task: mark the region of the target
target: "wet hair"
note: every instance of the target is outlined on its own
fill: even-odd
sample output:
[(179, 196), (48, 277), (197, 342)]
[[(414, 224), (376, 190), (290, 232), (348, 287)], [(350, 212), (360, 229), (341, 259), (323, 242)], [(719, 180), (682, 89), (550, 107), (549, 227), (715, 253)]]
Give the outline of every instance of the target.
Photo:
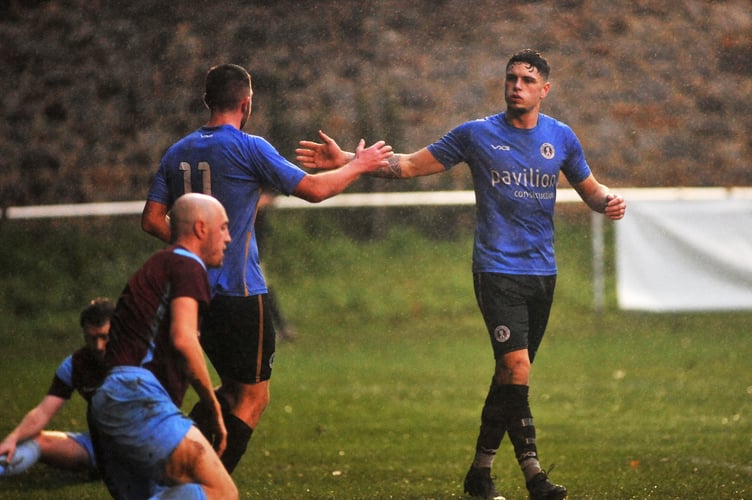
[(223, 111), (229, 111), (236, 107), (240, 102), (244, 98), (249, 94), (251, 82), (251, 76), (243, 67), (233, 64), (224, 64), (211, 67), (206, 76), (204, 101), (210, 110)]
[(546, 80), (549, 78), (550, 68), (548, 61), (537, 51), (533, 49), (524, 49), (514, 54), (509, 60), (507, 64), (506, 69), (516, 63), (521, 63), (529, 65), (537, 69), (540, 75)]
[(80, 325), (82, 328), (87, 325), (97, 327), (101, 326), (111, 319), (114, 311), (114, 306), (113, 302), (106, 298), (95, 298), (83, 309), (80, 315)]

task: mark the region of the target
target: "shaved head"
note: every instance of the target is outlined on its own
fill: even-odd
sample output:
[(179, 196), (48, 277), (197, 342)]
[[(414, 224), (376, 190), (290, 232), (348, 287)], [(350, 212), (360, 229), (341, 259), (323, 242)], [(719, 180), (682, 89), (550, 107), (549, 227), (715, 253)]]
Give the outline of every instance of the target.
[(170, 225), (173, 243), (185, 247), (198, 255), (208, 267), (216, 267), (222, 264), (225, 249), (230, 240), (227, 215), (223, 206), (215, 197), (198, 193), (189, 193), (178, 198), (169, 213)]
[(197, 193), (189, 193), (178, 198), (170, 211), (169, 216), (171, 230), (173, 241), (177, 241), (189, 233), (193, 231), (194, 224), (198, 221), (208, 222), (224, 212), (222, 205), (214, 198), (208, 195)]

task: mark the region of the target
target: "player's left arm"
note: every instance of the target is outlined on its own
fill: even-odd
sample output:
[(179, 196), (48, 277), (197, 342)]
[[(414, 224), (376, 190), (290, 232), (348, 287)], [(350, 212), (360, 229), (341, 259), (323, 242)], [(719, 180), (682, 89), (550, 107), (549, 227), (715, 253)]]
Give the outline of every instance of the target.
[(13, 457), (17, 444), (23, 441), (34, 437), (39, 434), (55, 415), (64, 405), (67, 400), (60, 397), (48, 394), (43, 399), (38, 405), (27, 413), (15, 429), (12, 430), (0, 444), (0, 455), (7, 454), (7, 460), (10, 461)]
[(608, 187), (598, 182), (592, 173), (584, 180), (572, 186), (586, 204), (594, 211), (604, 214), (612, 220), (618, 220), (624, 217), (626, 210), (626, 202), (623, 197), (610, 191)]
[(171, 243), (171, 232), (167, 216), (168, 212), (167, 205), (151, 200), (147, 200), (142, 213), (141, 220), (141, 226), (144, 231), (158, 238), (166, 243)]
[(378, 141), (366, 149), (364, 139), (361, 139), (357, 148), (355, 156), (340, 168), (332, 169), (316, 175), (306, 174), (297, 185), (293, 192), (295, 196), (313, 203), (317, 203), (340, 193), (361, 176), (378, 169), (387, 167), (387, 160), (392, 154), (392, 148), (383, 141)]
[(199, 341), (198, 330), (198, 321), (199, 305), (197, 300), (191, 297), (176, 297), (171, 302), (171, 326), (170, 333), (173, 346), (184, 358), (186, 373), (190, 382), (203, 404), (213, 412), (214, 422), (214, 442), (217, 446), (216, 450), (220, 457), (226, 447), (227, 432), (223, 419), (219, 403), (214, 392), (208, 368)]

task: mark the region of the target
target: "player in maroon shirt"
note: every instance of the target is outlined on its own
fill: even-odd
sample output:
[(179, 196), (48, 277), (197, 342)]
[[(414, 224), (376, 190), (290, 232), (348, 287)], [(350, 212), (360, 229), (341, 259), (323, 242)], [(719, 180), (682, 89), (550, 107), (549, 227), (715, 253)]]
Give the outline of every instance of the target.
[[(130, 278), (119, 299), (111, 321), (110, 340), (105, 359), (110, 371), (91, 399), (91, 430), (108, 489), (115, 498), (136, 499), (151, 497), (229, 499), (238, 498), (238, 491), (219, 458), (226, 446), (227, 432), (199, 342), (199, 326), (210, 297), (206, 268), (221, 266), (229, 239), (227, 212), (216, 199), (204, 194), (189, 194), (178, 198), (169, 215), (174, 244), (155, 254)], [(188, 386), (192, 386), (205, 406), (210, 409), (216, 454), (207, 439), (179, 409)]]

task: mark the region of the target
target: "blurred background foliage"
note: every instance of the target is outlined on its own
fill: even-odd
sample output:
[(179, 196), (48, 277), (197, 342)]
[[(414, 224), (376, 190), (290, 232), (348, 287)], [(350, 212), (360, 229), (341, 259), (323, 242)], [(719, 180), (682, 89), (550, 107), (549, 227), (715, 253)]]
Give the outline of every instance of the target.
[[(552, 89), (543, 111), (570, 124), (583, 141), (590, 164), (603, 182), (617, 186), (722, 186), (751, 184), (752, 144), (752, 11), (748, 0), (648, 0), (630, 1), (564, 0), (472, 1), (457, 0), (223, 1), (0, 0), (0, 117), (0, 202), (1, 206), (140, 199), (144, 197), (161, 154), (174, 140), (201, 125), (207, 115), (201, 100), (204, 74), (212, 64), (235, 61), (251, 70), (254, 86), (254, 115), (245, 130), (266, 137), (290, 160), (299, 139), (314, 138), (318, 128), (328, 132), (350, 150), (362, 136), (370, 143), (385, 137), (398, 151), (410, 152), (430, 143), (460, 122), (498, 112), (503, 108), (503, 67), (511, 53), (529, 46), (541, 50), (552, 62)], [(465, 168), (456, 168), (450, 174), (398, 183), (363, 178), (352, 190), (470, 189), (471, 183)]]

